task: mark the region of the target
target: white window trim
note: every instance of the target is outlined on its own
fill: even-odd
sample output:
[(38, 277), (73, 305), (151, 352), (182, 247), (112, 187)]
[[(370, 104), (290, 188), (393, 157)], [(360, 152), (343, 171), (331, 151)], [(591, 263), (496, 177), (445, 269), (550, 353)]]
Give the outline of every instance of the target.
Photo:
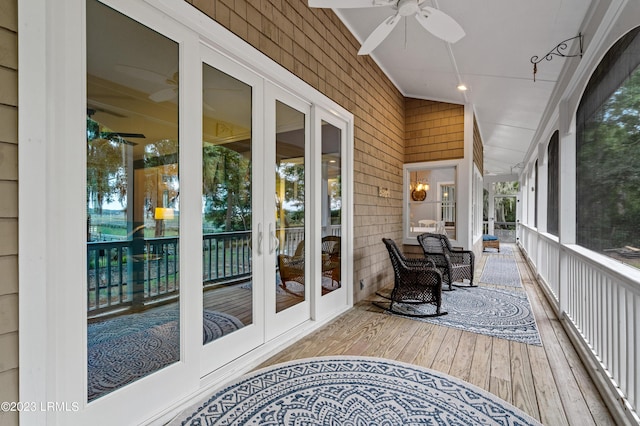
[[(75, 355), (69, 351), (81, 341), (86, 349), (86, 312), (77, 306), (83, 306), (87, 296), (81, 290), (71, 294), (69, 281), (86, 285), (85, 252), (84, 241), (86, 237), (84, 206), (85, 192), (85, 150), (74, 146), (70, 141), (85, 139), (84, 112), (86, 108), (84, 27), (86, 6), (84, 0), (31, 0), (19, 3), (19, 90), (21, 114), (19, 120), (19, 177), (20, 229), (19, 233), (20, 313), (20, 401), (78, 403), (80, 412), (39, 411), (21, 414), (21, 424), (81, 424), (118, 423), (118, 419), (165, 420), (190, 398), (219, 383), (243, 372), (280, 347), (320, 326), (331, 318), (323, 318), (265, 345), (261, 353), (242, 359), (224, 371), (218, 371), (202, 379), (186, 379), (170, 391), (172, 401), (156, 401), (148, 413), (134, 413), (113, 408), (125, 392), (111, 394), (89, 404), (95, 409), (87, 410), (86, 395), (78, 395), (78, 383), (86, 383), (86, 369), (76, 367), (87, 355)], [(162, 28), (163, 34), (178, 34), (188, 55), (196, 55), (197, 43), (205, 44), (274, 83), (338, 117), (346, 123), (347, 146), (343, 161), (346, 179), (353, 179), (353, 115), (185, 2), (156, 0), (109, 0), (107, 4), (144, 23), (153, 22), (152, 29)], [(349, 180), (349, 188), (343, 194), (345, 201), (345, 232), (352, 233), (352, 184)], [(181, 358), (181, 362), (166, 369), (169, 376), (197, 370), (192, 360)], [(188, 130), (181, 110), (181, 141), (195, 136), (195, 129)], [(140, 381), (155, 382), (154, 374)], [(352, 294), (348, 294), (348, 304), (352, 304)], [(348, 243), (345, 249), (352, 250), (352, 244)], [(352, 282), (347, 287), (352, 293)]]
[[(471, 206), (465, 204), (471, 198), (466, 196), (471, 192), (470, 185), (465, 187), (460, 181), (461, 171), (465, 163), (464, 159), (457, 160), (430, 161), (426, 162), (412, 163), (404, 164), (403, 169), (403, 236), (402, 243), (408, 245), (417, 245), (417, 238), (410, 235), (410, 195), (408, 189), (410, 186), (410, 173), (427, 169), (455, 168), (456, 202), (457, 217), (456, 220), (456, 238), (459, 233), (466, 231), (466, 227), (461, 226), (467, 220), (465, 214), (470, 211)], [(430, 188), (431, 192), (437, 188)], [(457, 244), (458, 240), (451, 240)]]

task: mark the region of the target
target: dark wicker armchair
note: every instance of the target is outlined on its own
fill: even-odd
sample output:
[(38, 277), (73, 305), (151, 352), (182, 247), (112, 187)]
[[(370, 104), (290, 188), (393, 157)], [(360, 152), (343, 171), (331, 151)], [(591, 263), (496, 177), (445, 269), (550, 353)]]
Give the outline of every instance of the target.
[(303, 285), (305, 284), (305, 269), (304, 246), (304, 240), (299, 243), (293, 256), (289, 255), (281, 254), (278, 255), (278, 263), (280, 276), (282, 281), (281, 286), (283, 289), (288, 291), (286, 282), (293, 281)]
[[(393, 240), (384, 238), (382, 240), (387, 248), (394, 271), (394, 285), (390, 297), (382, 296), (390, 300), (388, 307), (375, 302), (373, 303), (377, 306), (394, 313), (407, 316), (426, 317), (444, 315), (448, 313), (441, 311), (442, 295), (442, 276), (431, 261), (422, 258), (414, 259), (407, 258), (402, 254)], [(394, 303), (415, 305), (428, 304), (436, 305), (435, 313), (416, 314), (406, 311), (399, 311), (394, 308)]]
[(322, 238), (322, 254), (323, 258), (322, 263), (322, 267), (323, 275), (332, 278), (332, 285), (340, 286), (341, 274), (341, 238), (338, 236), (326, 236)]
[(444, 282), (446, 283), (451, 291), (454, 282), (462, 282), (469, 279), (469, 286), (474, 286), (473, 282), (474, 268), (474, 254), (471, 250), (453, 249), (447, 236), (440, 234), (425, 233), (417, 236), (417, 239), (423, 251), (426, 258), (431, 260), (435, 263), (437, 268), (442, 272)]

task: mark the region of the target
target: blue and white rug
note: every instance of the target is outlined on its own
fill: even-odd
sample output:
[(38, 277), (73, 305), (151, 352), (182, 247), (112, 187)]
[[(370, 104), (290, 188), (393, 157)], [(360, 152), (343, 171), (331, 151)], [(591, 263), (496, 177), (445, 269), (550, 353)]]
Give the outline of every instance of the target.
[[(472, 288), (458, 288), (454, 291), (442, 292), (442, 310), (449, 313), (445, 316), (424, 318), (408, 317), (412, 319), (505, 339), (538, 346), (542, 345), (535, 320), (526, 293), (481, 287)], [(421, 305), (401, 304), (395, 303), (394, 310), (409, 314), (430, 314), (435, 313), (435, 305)]]
[(512, 255), (514, 254), (513, 250), (512, 245), (506, 244), (501, 244), (500, 251), (497, 250), (499, 249), (493, 248), (484, 248), (483, 251), (484, 254), (491, 254), (508, 255)]
[(515, 258), (512, 256), (491, 256), (486, 259), (483, 271), (479, 281), (485, 283), (515, 287), (523, 287)]
[(262, 369), (244, 376), (187, 409), (168, 425), (367, 425), (541, 425), (537, 421), (520, 410), (495, 396), (466, 382), (438, 372), (417, 366), (379, 358), (339, 356), (297, 360)]
[[(152, 309), (142, 313), (124, 315), (88, 325), (87, 329), (88, 345), (88, 400), (90, 401), (178, 361), (180, 352), (179, 319), (179, 311), (174, 304)], [(240, 320), (229, 314), (204, 310), (203, 315), (203, 344), (228, 334), (244, 326)]]

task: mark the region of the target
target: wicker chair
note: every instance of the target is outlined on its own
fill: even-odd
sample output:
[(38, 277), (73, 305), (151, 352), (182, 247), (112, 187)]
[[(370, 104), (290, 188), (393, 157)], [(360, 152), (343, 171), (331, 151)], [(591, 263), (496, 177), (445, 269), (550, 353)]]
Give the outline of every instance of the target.
[[(441, 311), (442, 295), (442, 275), (435, 267), (432, 261), (423, 258), (413, 259), (406, 258), (399, 250), (394, 241), (390, 239), (382, 239), (387, 248), (394, 271), (394, 285), (390, 297), (382, 296), (390, 300), (388, 307), (375, 302), (376, 306), (394, 313), (407, 316), (422, 317), (439, 316), (448, 313)], [(396, 303), (419, 305), (424, 304), (431, 304), (436, 306), (435, 314), (414, 314), (398, 311), (393, 308)]]
[(293, 256), (289, 255), (281, 254), (278, 255), (278, 263), (280, 276), (282, 281), (281, 286), (283, 289), (288, 291), (286, 282), (293, 281), (303, 285), (305, 284), (305, 269), (304, 246), (304, 240), (299, 243)]
[(452, 286), (454, 282), (463, 282), (463, 280), (469, 280), (469, 286), (474, 286), (473, 282), (474, 266), (474, 254), (471, 250), (453, 249), (447, 236), (440, 234), (425, 233), (417, 236), (417, 239), (423, 251), (426, 258), (431, 260), (435, 263), (437, 268), (442, 272), (444, 283), (448, 284), (449, 290), (452, 290)]
[(322, 238), (322, 252), (323, 260), (322, 265), (323, 275), (331, 278), (335, 285), (340, 286), (341, 274), (341, 238), (338, 236), (326, 236)]

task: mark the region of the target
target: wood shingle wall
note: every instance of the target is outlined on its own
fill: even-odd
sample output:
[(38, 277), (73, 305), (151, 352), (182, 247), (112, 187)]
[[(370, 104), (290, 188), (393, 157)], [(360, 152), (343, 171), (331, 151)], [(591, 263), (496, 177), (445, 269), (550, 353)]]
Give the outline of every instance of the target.
[(483, 143), (482, 139), (475, 115), (474, 116), (473, 139), (473, 160), (481, 175), (484, 175), (483, 162), (484, 162), (483, 151)]
[[(402, 167), (404, 162), (459, 158), (463, 156), (463, 106), (411, 99), (406, 100), (370, 57), (356, 55), (360, 45), (331, 10), (308, 8), (305, 1), (293, 0), (186, 0), (291, 72), (354, 114), (354, 265), (355, 301), (360, 300), (393, 280), (388, 263), (388, 255), (381, 241), (382, 236), (401, 240), (402, 222)], [(3, 278), (0, 282), (0, 401), (18, 401), (18, 178), (17, 21), (17, 0), (0, 0), (0, 273)], [(3, 426), (18, 424), (17, 413), (0, 413), (0, 422)], [(389, 189), (389, 197), (379, 196), (381, 188)], [(419, 132), (429, 132), (425, 139)], [(358, 284), (363, 281), (363, 290)]]
[[(211, 17), (270, 58), (354, 114), (354, 301), (360, 300), (392, 281), (387, 252), (381, 241), (382, 236), (401, 240), (402, 224), (402, 163), (460, 158), (463, 154), (463, 126), (464, 108), (460, 105), (404, 98), (370, 57), (357, 55), (360, 44), (331, 10), (309, 8), (304, 0), (185, 0)], [(0, 401), (18, 401), (18, 88), (18, 39), (17, 0), (0, 0), (0, 277)], [(0, 422), (3, 426), (19, 424), (17, 413), (0, 413)], [(381, 187), (389, 190), (389, 197), (380, 196)]]
[[(392, 280), (388, 265), (388, 255), (381, 241), (382, 236), (399, 239), (401, 235), (402, 167), (404, 160), (404, 98), (369, 56), (357, 56), (360, 44), (330, 9), (309, 9), (305, 0), (265, 0), (257, 1), (235, 0), (186, 0), (291, 72), (354, 114), (354, 265), (355, 301), (359, 300)], [(379, 196), (379, 188), (389, 188), (389, 198)], [(363, 280), (364, 288), (360, 291), (359, 280)]]
[(409, 163), (431, 161), (460, 159), (464, 157), (464, 105), (446, 103), (434, 101), (407, 98), (405, 104), (406, 123), (405, 138), (406, 143), (405, 152), (405, 162)]
[[(17, 0), (0, 0), (0, 278), (0, 401), (18, 401), (18, 144), (18, 92), (17, 88), (18, 48), (17, 25)], [(17, 412), (0, 412), (0, 425), (18, 425), (18, 417)]]

